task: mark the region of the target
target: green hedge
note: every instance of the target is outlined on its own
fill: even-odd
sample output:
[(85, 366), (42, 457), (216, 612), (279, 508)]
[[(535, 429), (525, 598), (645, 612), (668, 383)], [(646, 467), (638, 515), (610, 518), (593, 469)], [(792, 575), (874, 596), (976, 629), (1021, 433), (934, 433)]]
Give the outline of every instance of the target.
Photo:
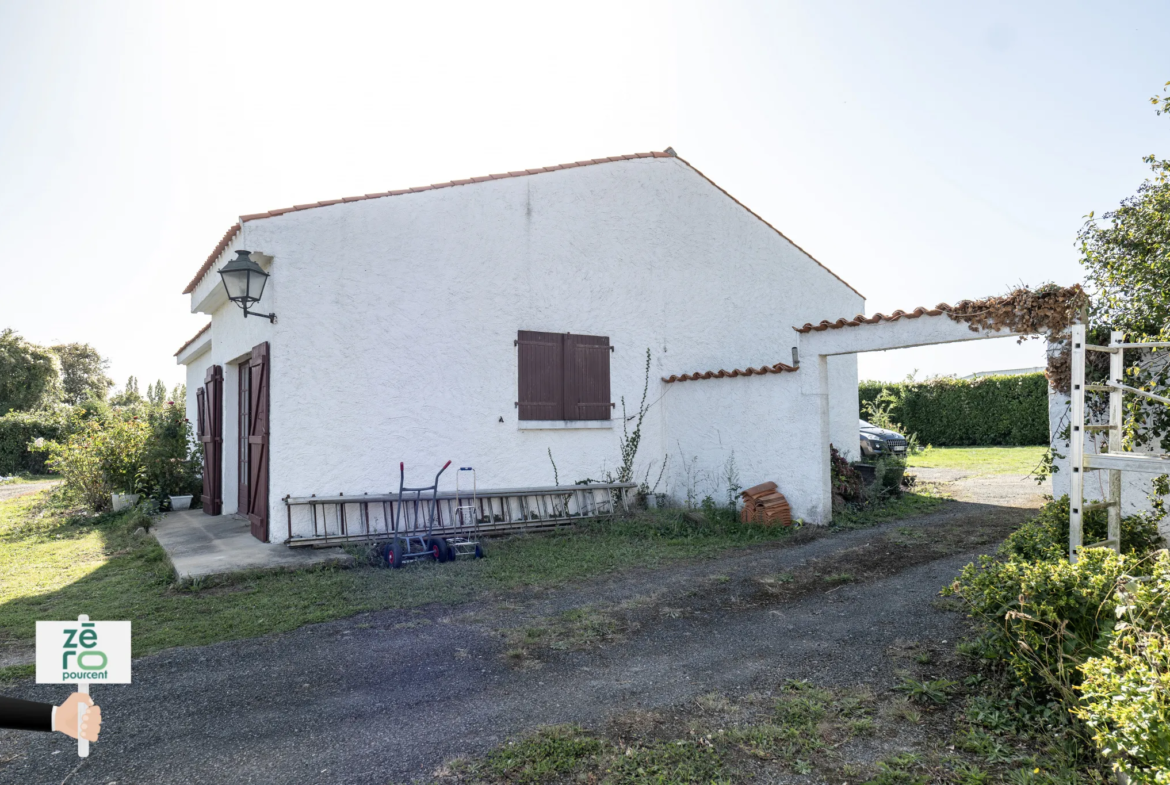
[(38, 438), (43, 438), (47, 441), (61, 439), (68, 432), (67, 418), (60, 412), (12, 412), (0, 417), (0, 475), (10, 475), (25, 472), (41, 474), (46, 472), (45, 463), (49, 453), (29, 451), (29, 444)]
[(866, 419), (867, 404), (873, 401), (885, 390), (889, 390), (896, 399), (891, 409), (891, 418), (906, 435), (917, 434), (920, 444), (938, 446), (990, 446), (1045, 445), (1049, 444), (1048, 423), (1048, 384), (1043, 372), (1011, 376), (989, 376), (968, 381), (944, 378), (921, 382), (888, 383), (864, 381), (859, 387), (862, 418)]

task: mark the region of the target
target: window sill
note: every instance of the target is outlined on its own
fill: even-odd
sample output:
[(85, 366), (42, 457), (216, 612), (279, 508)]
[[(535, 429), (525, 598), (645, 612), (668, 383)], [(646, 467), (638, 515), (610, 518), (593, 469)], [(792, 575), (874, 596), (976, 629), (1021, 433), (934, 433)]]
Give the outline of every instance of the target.
[(561, 430), (584, 429), (613, 429), (613, 420), (583, 420), (575, 421), (553, 420), (549, 421), (521, 420), (518, 424), (518, 430)]

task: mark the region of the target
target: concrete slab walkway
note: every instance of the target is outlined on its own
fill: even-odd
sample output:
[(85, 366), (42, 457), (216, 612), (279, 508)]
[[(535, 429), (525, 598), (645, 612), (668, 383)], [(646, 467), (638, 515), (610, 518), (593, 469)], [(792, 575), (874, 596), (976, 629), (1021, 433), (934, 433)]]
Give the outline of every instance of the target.
[(206, 516), (200, 509), (165, 513), (150, 529), (171, 559), (179, 579), (229, 573), (251, 569), (295, 569), (332, 562), (349, 564), (353, 558), (339, 548), (315, 549), (291, 549), (281, 543), (263, 543), (251, 536), (248, 520), (236, 515)]

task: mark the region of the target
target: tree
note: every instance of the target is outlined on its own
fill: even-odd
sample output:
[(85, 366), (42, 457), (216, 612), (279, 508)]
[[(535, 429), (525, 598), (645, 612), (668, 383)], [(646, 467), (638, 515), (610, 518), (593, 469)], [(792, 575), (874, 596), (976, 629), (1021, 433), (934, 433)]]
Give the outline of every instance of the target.
[(60, 364), (55, 354), (50, 350), (27, 341), (11, 329), (6, 328), (0, 334), (0, 416), (12, 411), (26, 411), (46, 407), (60, 402), (62, 395), (60, 376)]
[(164, 382), (160, 379), (154, 384), (148, 385), (146, 398), (152, 406), (160, 406), (169, 400), (167, 391)]
[(114, 382), (105, 373), (109, 366), (109, 361), (105, 359), (90, 345), (81, 343), (73, 343), (53, 346), (52, 350), (60, 360), (64, 402), (77, 406), (90, 399), (105, 400)]
[(132, 406), (143, 402), (143, 398), (139, 392), (138, 383), (135, 376), (130, 376), (127, 381), (125, 388), (111, 397), (110, 403), (116, 406)]
[[(1091, 212), (1078, 235), (1087, 284), (1093, 296), (1089, 326), (1096, 344), (1108, 339), (1108, 329), (1124, 330), (1129, 341), (1170, 341), (1170, 161), (1150, 156), (1144, 158), (1153, 175), (1139, 186), (1136, 194), (1123, 200), (1118, 207), (1097, 217)], [(1126, 440), (1137, 447), (1157, 441), (1163, 449), (1170, 450), (1170, 407), (1149, 405), (1133, 396), (1127, 396)], [(1126, 383), (1136, 388), (1164, 391), (1170, 381), (1170, 367), (1164, 350), (1126, 352)], [(1161, 114), (1170, 112), (1170, 95), (1152, 99)]]

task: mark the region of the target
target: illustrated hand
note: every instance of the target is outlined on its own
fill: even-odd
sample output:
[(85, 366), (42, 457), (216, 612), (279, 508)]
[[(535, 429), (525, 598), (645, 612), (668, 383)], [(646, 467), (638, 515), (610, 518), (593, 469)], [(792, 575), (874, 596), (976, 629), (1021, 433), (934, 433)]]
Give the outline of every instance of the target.
[(82, 724), (82, 737), (87, 740), (93, 742), (97, 741), (101, 725), (101, 713), (100, 706), (94, 705), (90, 696), (79, 693), (74, 693), (62, 704), (55, 710), (53, 721), (54, 730), (61, 732), (72, 738), (77, 738), (78, 716), (79, 705), (84, 704), (88, 707)]

